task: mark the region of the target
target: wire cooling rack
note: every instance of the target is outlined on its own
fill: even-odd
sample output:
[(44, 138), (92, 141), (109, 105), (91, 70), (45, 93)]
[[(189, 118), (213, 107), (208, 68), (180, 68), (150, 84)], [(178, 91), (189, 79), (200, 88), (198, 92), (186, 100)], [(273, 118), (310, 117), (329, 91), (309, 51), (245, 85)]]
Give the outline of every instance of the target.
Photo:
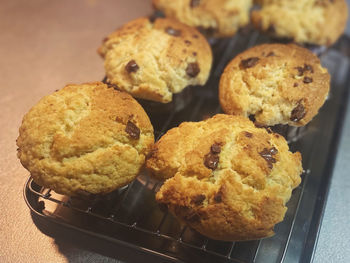
[[(126, 187), (104, 196), (89, 196), (83, 199), (71, 198), (57, 194), (51, 190), (39, 186), (30, 178), (25, 184), (24, 197), (32, 212), (46, 219), (73, 229), (79, 230), (99, 239), (111, 240), (117, 247), (124, 246), (156, 256), (154, 262), (307, 262), (311, 260), (316, 243), (331, 177), (343, 120), (349, 88), (349, 53), (350, 41), (343, 36), (334, 47), (327, 50), (320, 55), (322, 63), (329, 71), (332, 77), (330, 95), (319, 113), (309, 125), (298, 129), (286, 126), (278, 126), (273, 129), (286, 137), (292, 151), (302, 152), (304, 171), (301, 184), (293, 192), (284, 221), (275, 227), (276, 236), (264, 239), (244, 242), (225, 242), (208, 239), (188, 227), (182, 225), (169, 213), (156, 204), (154, 197), (161, 184), (147, 175), (145, 171), (140, 174), (136, 180)], [(206, 87), (188, 88), (192, 93), (192, 101), (180, 111), (171, 111), (165, 114), (149, 113), (157, 139), (169, 129), (178, 125), (184, 121), (199, 121), (220, 112), (217, 89), (220, 76), (225, 66), (235, 55), (252, 46), (262, 43), (268, 43), (272, 40), (251, 30), (237, 34), (234, 38), (211, 41), (214, 57), (213, 71)]]

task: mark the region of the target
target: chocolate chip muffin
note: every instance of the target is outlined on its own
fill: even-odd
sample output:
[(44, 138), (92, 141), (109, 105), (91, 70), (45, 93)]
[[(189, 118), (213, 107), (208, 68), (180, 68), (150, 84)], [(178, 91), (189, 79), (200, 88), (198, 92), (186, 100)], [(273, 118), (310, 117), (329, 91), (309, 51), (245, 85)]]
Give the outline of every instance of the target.
[(199, 28), (199, 29), (204, 31), (207, 35), (217, 37), (228, 37), (234, 35), (239, 28), (249, 24), (249, 12), (252, 5), (252, 0), (153, 0), (153, 4), (155, 8), (163, 12), (168, 17), (174, 18), (188, 25)]
[(204, 37), (195, 29), (174, 20), (170, 19), (159, 18), (154, 20), (147, 18), (140, 18), (126, 24), (106, 38), (99, 50), (100, 55), (105, 59), (105, 68), (107, 77), (109, 82), (116, 85), (122, 90), (129, 92), (133, 97), (164, 103), (172, 101), (173, 94), (179, 93), (187, 86), (201, 85), (205, 84), (209, 76), (212, 62), (212, 54), (210, 46)]
[(175, 216), (202, 234), (213, 239), (231, 241), (257, 239), (274, 235), (273, 226), (282, 220), (287, 209), (285, 205), (290, 198), (293, 189), (299, 185), (302, 169), (300, 153), (291, 153), (285, 140), (282, 136), (257, 127), (246, 117), (220, 114), (206, 120), (197, 123), (191, 122), (182, 123), (179, 127), (171, 129), (156, 143), (147, 160), (146, 165), (156, 177), (167, 179), (156, 195), (157, 202), (166, 205)]
[(258, 0), (257, 2), (261, 5), (261, 9), (252, 12), (252, 22), (257, 28), (274, 36), (282, 38), (288, 38), (300, 43), (306, 43), (329, 46), (335, 42), (344, 31), (348, 14), (346, 0), (299, 0), (295, 1), (287, 0)]
[(287, 124), (293, 126), (304, 126), (317, 114), (319, 109), (323, 104), (329, 91), (330, 85), (330, 76), (325, 68), (321, 66), (320, 61), (313, 53), (302, 47), (292, 44), (287, 45), (281, 44), (264, 44), (247, 50), (237, 56), (227, 65), (220, 80), (219, 97), (222, 108), (225, 113), (230, 114), (242, 115), (247, 117), (253, 115), (257, 123), (266, 126), (272, 126), (278, 124)]
[(105, 194), (130, 183), (137, 175), (154, 141), (153, 128), (148, 117), (140, 105), (127, 93), (115, 90), (100, 82), (77, 85), (69, 85), (54, 93), (43, 98), (24, 116), (17, 141), (18, 148), (18, 156), (22, 164), (30, 173), (36, 183), (49, 188), (58, 193), (72, 196), (94, 194)]

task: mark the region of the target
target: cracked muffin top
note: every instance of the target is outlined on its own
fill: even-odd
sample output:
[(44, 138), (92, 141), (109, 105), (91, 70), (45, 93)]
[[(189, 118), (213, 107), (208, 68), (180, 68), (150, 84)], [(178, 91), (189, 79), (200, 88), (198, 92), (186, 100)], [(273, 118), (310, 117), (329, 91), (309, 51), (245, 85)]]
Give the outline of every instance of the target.
[(346, 0), (259, 0), (254, 0), (261, 5), (261, 10), (254, 10), (252, 13), (252, 21), (255, 27), (276, 37), (293, 39), (293, 42), (315, 44), (329, 46), (335, 42), (345, 30), (348, 12)]
[(18, 148), (18, 156), (23, 166), (29, 171), (35, 182), (51, 189), (58, 193), (71, 196), (82, 194), (102, 194), (110, 192), (131, 182), (137, 175), (154, 141), (153, 128), (148, 117), (142, 108), (129, 94), (115, 90), (100, 82), (77, 85), (71, 84), (56, 92), (43, 98), (24, 116), (17, 141)]
[(272, 126), (278, 124), (286, 124), (294, 126), (304, 126), (317, 114), (319, 109), (324, 103), (328, 94), (330, 86), (330, 76), (327, 71), (321, 64), (319, 59), (310, 51), (302, 47), (292, 44), (287, 45), (281, 44), (264, 44), (247, 50), (235, 57), (226, 67), (220, 79), (219, 95), (220, 103), (225, 113), (232, 114), (242, 115), (247, 117), (253, 115), (257, 123), (266, 126)]
[(239, 28), (249, 24), (249, 12), (252, 5), (252, 0), (153, 0), (153, 4), (155, 8), (163, 12), (168, 17), (174, 18), (188, 25), (199, 28), (209, 35), (216, 37), (229, 37), (235, 34)]
[(281, 135), (262, 128), (257, 128), (247, 117), (219, 114), (202, 122), (185, 122), (178, 127), (170, 130), (155, 144), (146, 161), (146, 166), (155, 177), (167, 179), (156, 195), (156, 200), (160, 203), (166, 205), (175, 216), (202, 234), (214, 239), (231, 241), (257, 239), (273, 235), (273, 226), (282, 220), (287, 209), (285, 205), (290, 198), (293, 189), (299, 185), (302, 169), (300, 152), (291, 153), (285, 140)]
[(172, 101), (173, 94), (181, 92), (185, 87), (193, 85), (204, 85), (209, 77), (212, 61), (212, 54), (210, 46), (204, 37), (195, 29), (174, 20), (161, 18), (156, 19), (140, 18), (126, 24), (107, 37), (98, 51), (101, 56), (105, 59), (105, 68), (108, 82), (116, 85), (122, 90), (129, 92), (132, 96), (143, 99), (164, 103)]

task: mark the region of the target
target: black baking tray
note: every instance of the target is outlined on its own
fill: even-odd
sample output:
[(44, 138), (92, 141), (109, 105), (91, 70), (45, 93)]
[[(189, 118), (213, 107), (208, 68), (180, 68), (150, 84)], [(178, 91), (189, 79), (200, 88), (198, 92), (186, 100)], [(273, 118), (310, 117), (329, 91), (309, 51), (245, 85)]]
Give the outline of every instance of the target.
[[(110, 242), (112, 248), (124, 248), (144, 256), (152, 256), (152, 262), (310, 262), (313, 256), (325, 206), (338, 144), (341, 133), (348, 96), (350, 69), (350, 39), (344, 35), (334, 46), (328, 49), (320, 55), (321, 62), (331, 73), (331, 91), (327, 100), (317, 116), (306, 127), (297, 129), (284, 126), (277, 128), (287, 139), (292, 151), (302, 152), (304, 170), (300, 186), (294, 190), (284, 220), (275, 227), (276, 234), (272, 237), (260, 240), (241, 242), (225, 242), (208, 239), (188, 227), (182, 225), (169, 213), (160, 209), (155, 201), (154, 195), (162, 183), (150, 177), (143, 171), (136, 180), (126, 187), (102, 197), (97, 196), (80, 199), (59, 195), (48, 189), (40, 187), (30, 177), (24, 186), (24, 199), (34, 215), (45, 221), (56, 223), (72, 231), (77, 231), (94, 239), (96, 243), (104, 241)], [(273, 41), (253, 30), (243, 30), (232, 38), (219, 40), (210, 40), (213, 49), (214, 61), (211, 77), (205, 87), (191, 87), (192, 99), (189, 105), (177, 112), (173, 111), (162, 114), (149, 114), (154, 128), (157, 139), (168, 130), (184, 121), (199, 121), (221, 112), (217, 93), (219, 78), (225, 66), (235, 55), (252, 46), (263, 43), (269, 43)]]

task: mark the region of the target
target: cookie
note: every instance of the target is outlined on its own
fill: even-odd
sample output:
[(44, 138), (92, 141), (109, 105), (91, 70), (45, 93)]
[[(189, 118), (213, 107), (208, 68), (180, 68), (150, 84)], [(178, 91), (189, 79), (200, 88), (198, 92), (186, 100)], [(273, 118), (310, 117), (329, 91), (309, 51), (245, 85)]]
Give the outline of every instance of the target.
[(288, 0), (260, 0), (256, 1), (261, 5), (261, 9), (252, 12), (252, 22), (257, 28), (274, 36), (282, 38), (288, 38), (293, 40), (298, 43), (306, 43), (330, 46), (336, 41), (345, 30), (348, 13), (346, 0), (298, 0), (294, 1)]
[(278, 124), (287, 124), (293, 126), (304, 126), (317, 114), (319, 109), (323, 104), (329, 91), (330, 85), (330, 76), (325, 68), (321, 67), (320, 60), (312, 52), (302, 47), (292, 44), (264, 44), (247, 50), (235, 57), (226, 67), (220, 79), (219, 94), (220, 103), (224, 112), (228, 114), (234, 114), (248, 116), (254, 115), (258, 124), (268, 126), (272, 126)]
[(169, 210), (178, 218), (202, 234), (213, 239), (231, 241), (256, 239), (274, 235), (273, 226), (282, 220), (287, 209), (285, 205), (290, 198), (293, 189), (299, 185), (302, 169), (300, 153), (291, 153), (285, 140), (282, 136), (262, 128), (257, 128), (249, 119), (242, 116), (237, 116), (218, 114), (212, 118), (199, 122), (190, 122), (182, 123), (179, 127), (169, 130), (154, 146), (146, 163), (147, 168), (158, 178), (167, 179), (156, 195), (157, 202), (168, 206)]
[(210, 46), (204, 37), (195, 29), (171, 19), (158, 18), (157, 19), (140, 18), (128, 23), (107, 37), (98, 51), (105, 60), (105, 68), (107, 77), (109, 82), (116, 85), (121, 89), (130, 93), (133, 97), (164, 103), (172, 101), (173, 94), (180, 93), (186, 86), (204, 85), (209, 77), (212, 61), (212, 54)]
[(188, 25), (201, 29), (208, 35), (216, 37), (229, 37), (235, 34), (239, 28), (249, 24), (249, 12), (252, 5), (252, 0), (153, 0), (153, 4), (155, 8), (163, 12), (168, 17), (174, 18)]
[(81, 194), (105, 194), (130, 183), (137, 175), (154, 141), (153, 128), (148, 117), (140, 105), (127, 93), (115, 90), (100, 82), (77, 85), (71, 84), (56, 92), (43, 98), (24, 116), (17, 141), (18, 148), (18, 157), (25, 168), (29, 171), (35, 182), (42, 186), (50, 188), (58, 193), (73, 196)]

